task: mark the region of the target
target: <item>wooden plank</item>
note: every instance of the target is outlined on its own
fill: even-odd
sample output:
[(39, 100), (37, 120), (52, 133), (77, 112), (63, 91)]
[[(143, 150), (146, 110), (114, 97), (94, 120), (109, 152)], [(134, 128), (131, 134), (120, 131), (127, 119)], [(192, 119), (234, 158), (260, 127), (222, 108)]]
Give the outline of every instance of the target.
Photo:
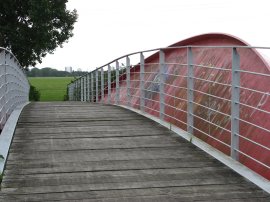
[(52, 139), (32, 140), (22, 143), (13, 142), (14, 147), (10, 150), (18, 153), (26, 151), (32, 151), (65, 150), (76, 150), (77, 148), (84, 149), (108, 149), (113, 148), (111, 149), (126, 148), (143, 148), (148, 147), (146, 148), (157, 147), (165, 147), (178, 146), (178, 141), (172, 139), (165, 136), (142, 136), (136, 137), (118, 137), (96, 138), (85, 138), (63, 139)]
[[(221, 178), (215, 178), (193, 179), (173, 180), (151, 181), (137, 181), (139, 182), (130, 181), (106, 183), (101, 182), (99, 183), (93, 183), (89, 181), (85, 184), (81, 183), (71, 184), (66, 185), (44, 186), (31, 186), (33, 187), (25, 186), (27, 187), (22, 186), (10, 187), (3, 187), (1, 191), (7, 194), (30, 194), (34, 193), (37, 194), (48, 193), (77, 191), (108, 190), (112, 190), (135, 189), (154, 188), (177, 187), (181, 187), (181, 186), (185, 187), (190, 186), (191, 189), (193, 185), (194, 186), (202, 186), (226, 184), (240, 184), (244, 182), (243, 179), (232, 177), (226, 177)], [(59, 179), (60, 182), (63, 179)]]
[(100, 160), (98, 161), (109, 160), (118, 160), (141, 159), (148, 159), (171, 158), (187, 158), (191, 159), (195, 157), (200, 158), (205, 158), (205, 156), (201, 151), (197, 150), (191, 150), (186, 147), (181, 148), (177, 147), (173, 147), (169, 148), (144, 148), (122, 149), (88, 150), (82, 150), (79, 148), (76, 150), (64, 150), (62, 151), (58, 150), (54, 151), (38, 152), (30, 152), (24, 153), (18, 152), (20, 153), (13, 152), (9, 154), (9, 162), (13, 163), (18, 162), (26, 163), (30, 163), (33, 161), (41, 163), (45, 161), (54, 162), (70, 162), (91, 161), (95, 161)]
[(191, 158), (193, 159), (185, 158), (180, 158), (170, 159), (166, 158), (164, 159), (161, 158), (157, 159), (145, 159), (131, 160), (133, 159), (125, 160), (120, 160), (112, 161), (114, 160), (100, 161), (92, 161), (70, 162), (66, 163), (56, 162), (36, 163), (34, 162), (25, 164), (24, 162), (14, 164), (10, 164), (6, 166), (5, 174), (9, 175), (22, 175), (35, 174), (58, 173), (76, 172), (99, 171), (107, 171), (128, 170), (151, 169), (179, 168), (190, 168), (213, 167), (217, 167), (222, 166), (222, 164), (213, 159), (207, 159), (197, 158)]
[(24, 109), (19, 121), (11, 148), (0, 194), (0, 201), (127, 201), (192, 201), (196, 200), (207, 201), (216, 201), (225, 199), (229, 201), (248, 201), (249, 199), (263, 201), (269, 201), (269, 195), (194, 146), (158, 124), (134, 113), (115, 106), (74, 102), (60, 102), (54, 103), (47, 102), (43, 103), (32, 103)]
[[(89, 191), (67, 192), (61, 192), (39, 194), (23, 195), (13, 195), (8, 198), (12, 201), (18, 200), (25, 201), (50, 201), (68, 199), (71, 201), (87, 199), (87, 200), (101, 200), (105, 198), (108, 200), (114, 200), (121, 201), (129, 199), (129, 201), (134, 201), (135, 198), (142, 199), (150, 198), (155, 199), (159, 202), (162, 198), (164, 201), (168, 201), (168, 199), (177, 199), (177, 201), (197, 201), (224, 200), (231, 201), (236, 199), (241, 201), (246, 200), (250, 198), (257, 199), (257, 201), (266, 201), (268, 196), (260, 196), (262, 191), (260, 190), (256, 190), (253, 192), (246, 192), (246, 189), (250, 189), (251, 187), (240, 184), (232, 184), (228, 185), (214, 185), (202, 186), (182, 187), (156, 188), (134, 189), (113, 190)], [(211, 192), (214, 188), (216, 192)], [(258, 198), (255, 196), (258, 195)]]
[[(174, 180), (197, 179), (203, 179), (208, 178), (208, 175), (212, 175), (216, 178), (221, 178), (225, 175), (230, 175), (230, 177), (235, 177), (236, 173), (232, 174), (230, 169), (225, 169), (222, 167), (218, 167), (214, 167), (192, 168), (183, 168), (179, 169), (177, 168), (155, 169), (154, 168), (150, 169), (117, 170), (113, 171), (112, 170), (102, 171), (78, 172), (56, 173), (50, 173), (30, 175), (15, 175), (5, 180), (2, 184), (3, 188), (9, 187), (20, 186), (47, 186), (62, 185), (75, 184), (79, 183), (86, 184), (87, 182), (96, 183), (116, 183), (129, 181), (130, 182), (158, 181), (167, 180)], [(204, 175), (200, 175), (203, 171)], [(61, 179), (61, 182), (58, 180)]]

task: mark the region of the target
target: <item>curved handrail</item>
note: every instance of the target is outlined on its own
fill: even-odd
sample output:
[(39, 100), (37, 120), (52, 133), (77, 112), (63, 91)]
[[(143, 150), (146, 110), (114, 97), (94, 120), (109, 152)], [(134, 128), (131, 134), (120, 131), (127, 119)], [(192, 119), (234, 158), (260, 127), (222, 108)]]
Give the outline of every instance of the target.
[(15, 56), (10, 51), (5, 48), (0, 47), (0, 130), (3, 129), (10, 115), (17, 106), (25, 103), (28, 101), (29, 93), (29, 83), (24, 70)]
[[(157, 117), (187, 131), (191, 134), (200, 138), (207, 143), (268, 179), (270, 179), (270, 90), (270, 79), (269, 66), (256, 49), (266, 49), (270, 51), (270, 47), (262, 47), (242, 46), (243, 42), (238, 42), (237, 39), (232, 38), (230, 43), (235, 43), (235, 45), (228, 45), (216, 46), (216, 42), (208, 45), (193, 44), (186, 46), (177, 46), (140, 51), (122, 56), (108, 63), (77, 79), (68, 85), (69, 95), (69, 100), (96, 102), (120, 105), (124, 105), (139, 110)], [(159, 51), (145, 59), (144, 53)], [(131, 61), (131, 58), (137, 56), (137, 60)], [(119, 61), (124, 64), (120, 69)], [(117, 67), (112, 71), (111, 66)]]

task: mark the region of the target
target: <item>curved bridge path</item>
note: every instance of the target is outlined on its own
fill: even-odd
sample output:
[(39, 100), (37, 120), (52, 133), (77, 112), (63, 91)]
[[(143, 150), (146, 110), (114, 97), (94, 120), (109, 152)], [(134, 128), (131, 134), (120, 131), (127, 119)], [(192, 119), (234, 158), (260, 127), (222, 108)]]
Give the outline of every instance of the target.
[(270, 201), (270, 196), (268, 194), (193, 145), (157, 123), (135, 113), (116, 106), (74, 102), (56, 102), (52, 103), (31, 103), (23, 111), (19, 120), (10, 151), (0, 194), (0, 201), (55, 201), (59, 200), (72, 201), (130, 201), (134, 202), (149, 201), (246, 201)]

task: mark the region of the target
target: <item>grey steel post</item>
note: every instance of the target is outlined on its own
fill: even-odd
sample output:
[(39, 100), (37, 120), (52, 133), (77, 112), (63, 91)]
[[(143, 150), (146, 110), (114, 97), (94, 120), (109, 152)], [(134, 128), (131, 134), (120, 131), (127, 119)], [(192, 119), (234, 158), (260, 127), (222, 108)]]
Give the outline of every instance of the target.
[(88, 100), (90, 103), (91, 99), (91, 84), (90, 81), (91, 83), (90, 73), (88, 73)]
[(75, 79), (74, 84), (74, 101), (77, 101), (77, 81)]
[(80, 98), (81, 92), (81, 86), (80, 77), (78, 80), (78, 101), (80, 101), (81, 97)]
[(111, 102), (111, 68), (109, 64), (108, 66), (108, 96), (107, 94), (108, 98), (107, 101), (109, 105)]
[(78, 101), (81, 101), (81, 78), (79, 78), (78, 81)]
[(77, 78), (76, 83), (76, 101), (79, 101), (79, 81)]
[(97, 68), (95, 72), (96, 74), (96, 102), (99, 102), (99, 97), (98, 99), (99, 94), (98, 89), (99, 91), (98, 84), (98, 80), (99, 72)]
[(145, 74), (144, 69), (145, 65), (144, 64), (144, 57), (143, 53), (140, 53), (140, 110), (144, 112), (145, 100), (144, 82), (144, 72)]
[(79, 101), (79, 82), (77, 78), (76, 83), (76, 101)]
[(92, 90), (91, 87), (92, 89), (91, 78), (91, 71), (89, 74), (89, 102), (92, 102)]
[(86, 74), (86, 101), (89, 101), (89, 74)]
[(191, 134), (193, 134), (193, 128), (194, 120), (193, 113), (193, 109), (194, 91), (193, 93), (194, 85), (194, 78), (193, 80), (194, 75), (193, 62), (193, 56), (192, 49), (193, 48), (189, 47), (187, 49), (187, 56), (188, 72), (187, 89), (188, 87), (187, 98), (187, 102), (188, 100), (187, 107), (187, 132)]
[(160, 71), (159, 88), (160, 106), (160, 119), (163, 120), (164, 120), (164, 111), (165, 107), (164, 103), (165, 105), (164, 91), (165, 75), (165, 54), (163, 50), (160, 50), (159, 55), (159, 65)]
[(89, 74), (91, 74), (91, 102), (94, 102), (94, 74), (93, 76), (94, 72), (93, 71)]
[(80, 97), (80, 101), (83, 101), (83, 79), (81, 76), (80, 81), (80, 90), (81, 88)]
[(116, 61), (116, 95), (115, 99), (117, 106), (119, 103), (119, 95), (120, 97), (119, 93), (120, 95), (119, 80), (119, 63), (120, 62)]
[(101, 71), (101, 100), (103, 104), (104, 101), (104, 71), (102, 66)]
[(127, 95), (127, 106), (131, 107), (129, 106), (131, 106), (131, 102), (130, 87), (130, 59), (127, 55), (126, 60), (126, 79)]
[(86, 100), (87, 93), (86, 88), (87, 84), (86, 79), (87, 76), (86, 75), (83, 77), (84, 85), (84, 100), (82, 101), (86, 101), (87, 99)]
[(236, 160), (238, 161), (239, 157), (239, 154), (237, 150), (239, 149), (239, 135), (238, 137), (239, 131), (239, 115), (240, 111), (239, 107), (240, 91), (239, 87), (240, 85), (240, 71), (239, 73), (240, 67), (240, 58), (236, 48), (232, 48), (232, 78), (231, 97), (231, 157)]

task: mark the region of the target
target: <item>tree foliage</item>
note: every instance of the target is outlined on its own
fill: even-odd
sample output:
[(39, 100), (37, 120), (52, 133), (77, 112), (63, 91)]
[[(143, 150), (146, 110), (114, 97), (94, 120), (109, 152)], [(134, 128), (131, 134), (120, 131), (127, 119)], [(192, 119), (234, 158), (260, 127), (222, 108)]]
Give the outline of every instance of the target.
[(59, 70), (47, 67), (46, 68), (38, 69), (39, 68), (34, 68), (26, 72), (27, 76), (30, 77), (77, 77), (85, 75), (88, 72), (84, 71), (74, 71), (70, 73), (70, 72), (63, 71), (59, 71)]
[(34, 66), (37, 62), (41, 63), (43, 57), (45, 57), (47, 53), (53, 53), (56, 47), (60, 46), (69, 39), (73, 35), (72, 31), (77, 18), (77, 14), (76, 10), (70, 11), (66, 9), (66, 4), (68, 0), (0, 0), (0, 46), (12, 50), (20, 62), (23, 67)]

